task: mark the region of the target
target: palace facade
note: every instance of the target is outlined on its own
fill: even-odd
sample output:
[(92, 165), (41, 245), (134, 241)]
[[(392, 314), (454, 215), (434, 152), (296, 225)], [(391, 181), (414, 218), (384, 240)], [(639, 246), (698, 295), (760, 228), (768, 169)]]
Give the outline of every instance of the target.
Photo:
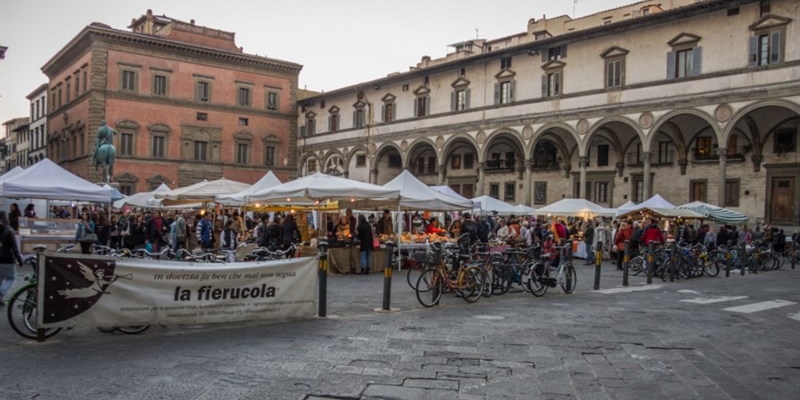
[(113, 179), (125, 194), (151, 190), (163, 183), (175, 188), (206, 180), (223, 178), (252, 183), (272, 169), (282, 180), (294, 175), (297, 165), (295, 142), (297, 116), (296, 97), (300, 64), (245, 53), (235, 44), (235, 33), (205, 27), (164, 16), (156, 16), (149, 9), (146, 14), (132, 21), (127, 32), (98, 23), (87, 26), (43, 66), (42, 70), (48, 78), (47, 123), (47, 156), (75, 174), (95, 182), (100, 181), (101, 171), (93, 166), (97, 130), (104, 120), (118, 132), (114, 141), (117, 151)]
[(800, 225), (800, 40), (800, 2), (793, 0), (667, 0), (658, 2), (644, 1), (576, 19), (566, 17), (530, 19), (524, 32), (493, 40), (475, 39), (451, 45), (453, 52), (438, 60), (426, 56), (407, 71), (298, 100), (298, 175), (319, 171), (384, 185), (405, 168), (430, 185), (447, 185), (468, 198), (487, 194), (505, 201), (539, 207), (569, 197), (585, 198), (610, 208), (629, 201), (640, 202), (657, 193), (676, 205), (698, 200), (724, 206), (773, 224)]

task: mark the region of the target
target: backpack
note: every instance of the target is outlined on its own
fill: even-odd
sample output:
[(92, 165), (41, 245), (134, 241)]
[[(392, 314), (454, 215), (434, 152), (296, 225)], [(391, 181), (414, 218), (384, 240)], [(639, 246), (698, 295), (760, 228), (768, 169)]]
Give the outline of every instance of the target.
[(477, 235), (479, 239), (483, 242), (487, 242), (489, 238), (492, 229), (490, 224), (488, 221), (484, 219), (479, 222)]

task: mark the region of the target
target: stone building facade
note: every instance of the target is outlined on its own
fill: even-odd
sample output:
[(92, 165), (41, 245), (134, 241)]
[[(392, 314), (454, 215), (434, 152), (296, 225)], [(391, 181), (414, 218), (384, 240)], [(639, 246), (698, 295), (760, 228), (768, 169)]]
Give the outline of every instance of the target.
[(49, 79), (47, 156), (70, 171), (91, 181), (100, 181), (101, 171), (93, 166), (92, 158), (96, 145), (96, 132), (104, 120), (119, 133), (113, 139), (117, 152), (113, 179), (124, 193), (152, 190), (163, 182), (173, 188), (223, 177), (252, 184), (270, 169), (282, 180), (294, 175), (296, 170), (296, 142), (297, 120), (296, 95), (301, 65), (246, 53), (235, 44), (235, 33), (205, 27), (163, 16), (156, 16), (149, 9), (146, 14), (132, 21), (128, 32), (97, 23), (87, 26), (41, 68)]
[(28, 144), (27, 154), (24, 155), (24, 163), (23, 167), (29, 166), (43, 159), (47, 156), (46, 152), (47, 136), (47, 106), (48, 84), (42, 84), (26, 97), (30, 103), (30, 124), (28, 130), (29, 133), (27, 138)]
[(448, 185), (468, 198), (487, 194), (505, 201), (540, 207), (568, 197), (585, 198), (612, 208), (631, 200), (638, 203), (657, 193), (676, 205), (699, 200), (728, 207), (767, 222), (800, 226), (800, 150), (798, 146), (800, 108), (800, 2), (792, 0), (677, 0), (657, 2), (643, 1), (580, 18), (531, 19), (523, 33), (491, 40), (472, 40), (452, 45), (454, 51), (439, 60), (426, 57), (407, 71), (299, 100), (298, 174), (321, 171), (379, 184), (386, 183), (406, 167), (427, 184)]

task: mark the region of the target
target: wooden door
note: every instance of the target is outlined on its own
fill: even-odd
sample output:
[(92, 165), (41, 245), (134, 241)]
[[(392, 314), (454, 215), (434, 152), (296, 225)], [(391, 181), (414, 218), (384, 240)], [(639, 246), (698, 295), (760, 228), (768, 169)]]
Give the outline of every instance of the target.
[(795, 209), (796, 205), (794, 199), (795, 189), (795, 177), (773, 177), (771, 187), (770, 222), (773, 224), (788, 224), (790, 225), (794, 223), (793, 218), (795, 214)]

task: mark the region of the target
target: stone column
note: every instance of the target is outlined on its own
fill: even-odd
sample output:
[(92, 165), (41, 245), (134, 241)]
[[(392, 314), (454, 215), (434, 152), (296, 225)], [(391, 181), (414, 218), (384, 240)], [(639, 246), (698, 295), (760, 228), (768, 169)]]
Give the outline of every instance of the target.
[(532, 186), (533, 186), (531, 181), (532, 177), (532, 170), (533, 166), (532, 164), (533, 160), (524, 160), (523, 163), (523, 204), (530, 206), (532, 203)]
[(479, 162), (478, 165), (478, 184), (477, 182), (478, 187), (476, 189), (476, 197), (484, 195), (484, 177), (485, 163), (483, 162)]
[(374, 168), (370, 170), (369, 181), (369, 183), (376, 184), (377, 184), (378, 169), (376, 168)]
[(643, 197), (642, 202), (648, 199), (652, 196), (650, 188), (651, 188), (651, 175), (650, 171), (651, 159), (651, 152), (647, 151), (642, 153), (643, 169)]
[(438, 167), (438, 181), (437, 185), (440, 186), (445, 185), (445, 165), (441, 163)]
[(725, 171), (727, 164), (727, 148), (718, 148), (719, 164), (719, 182), (718, 186), (719, 188), (717, 205), (722, 207), (725, 203), (726, 179), (726, 171)]
[(589, 163), (589, 159), (588, 156), (580, 156), (578, 160), (579, 162), (579, 199), (586, 199), (586, 169)]

